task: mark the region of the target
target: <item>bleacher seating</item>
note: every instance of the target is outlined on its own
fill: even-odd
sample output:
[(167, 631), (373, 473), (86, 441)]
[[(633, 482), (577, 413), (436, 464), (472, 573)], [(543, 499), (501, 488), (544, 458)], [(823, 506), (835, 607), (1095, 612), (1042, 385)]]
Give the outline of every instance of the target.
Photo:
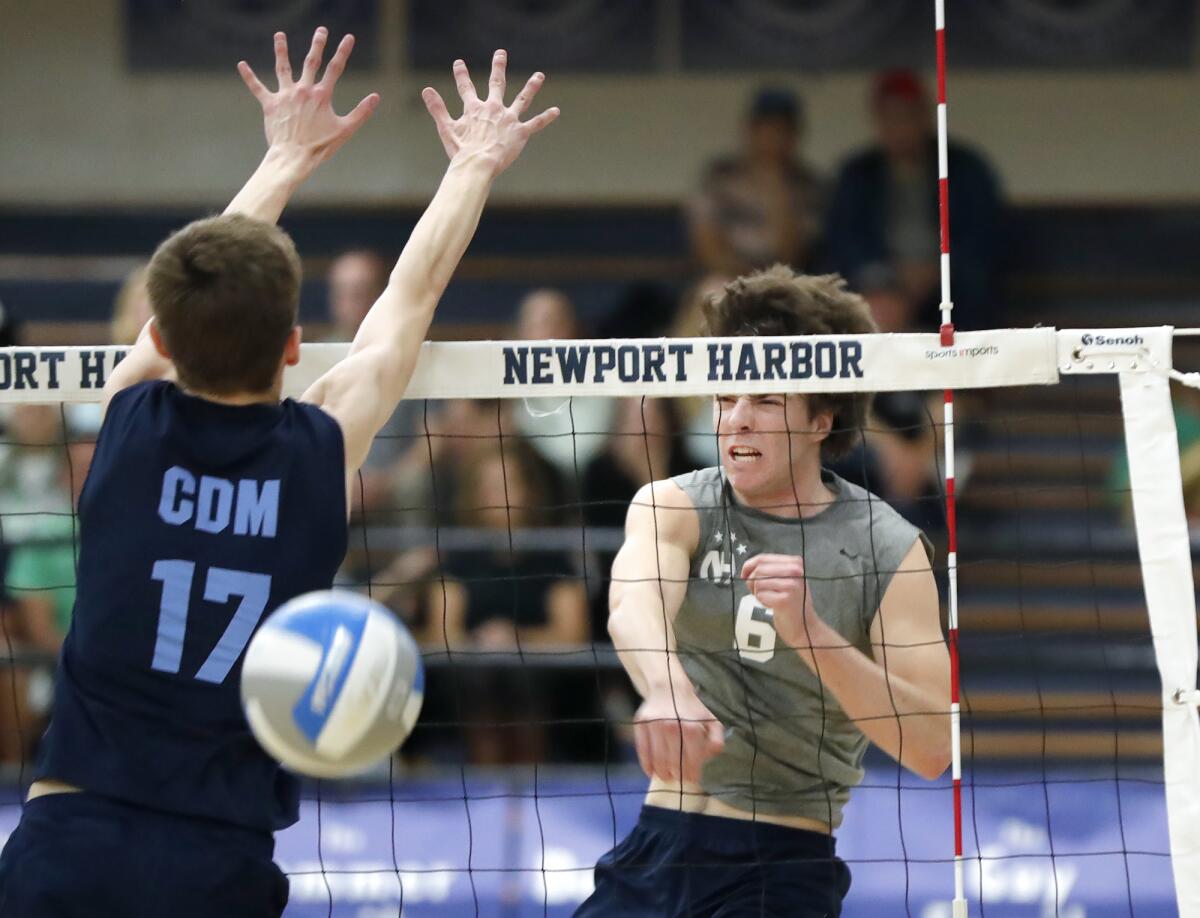
[[(967, 751), (988, 759), (1155, 757), (1159, 754), (1157, 685), (1133, 537), (1115, 511), (1104, 482), (1122, 435), (1116, 387), (1111, 379), (1084, 380), (997, 394), (981, 415), (964, 417), (975, 433), (961, 500), (961, 615)], [(1200, 263), (1192, 257), (1191, 240), (1200, 237), (1200, 208), (1037, 205), (1013, 213), (1005, 315), (1010, 325), (1110, 326), (1190, 323), (1200, 285)], [(631, 282), (655, 280), (678, 290), (690, 279), (682, 219), (674, 208), (593, 207), (491, 209), (439, 313), (438, 337), (498, 336), (524, 290), (547, 283), (566, 288), (586, 321), (604, 318)], [(34, 343), (99, 341), (117, 284), (129, 266), (195, 212), (48, 214), (0, 210), (0, 297)], [(417, 215), (415, 209), (363, 211), (296, 210), (284, 222), (306, 257), (303, 318), (319, 319), (324, 299), (323, 270), (330, 256), (350, 245), (397, 251)]]

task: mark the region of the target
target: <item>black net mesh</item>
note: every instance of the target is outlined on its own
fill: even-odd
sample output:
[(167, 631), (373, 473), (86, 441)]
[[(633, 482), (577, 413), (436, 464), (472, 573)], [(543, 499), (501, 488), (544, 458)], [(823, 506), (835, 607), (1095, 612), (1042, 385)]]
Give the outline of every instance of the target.
[[(426, 704), (416, 731), (395, 756), (355, 781), (307, 783), (300, 824), (280, 833), (275, 855), (292, 882), (288, 915), (568, 915), (592, 892), (594, 862), (625, 839), (636, 822), (646, 787), (633, 739), (639, 699), (610, 642), (606, 624), (612, 567), (631, 502), (641, 485), (718, 463), (711, 399), (588, 398), (571, 400), (406, 402), (380, 437), (360, 477), (341, 585), (368, 592), (405, 622), (422, 644), (427, 669)], [(1173, 914), (1162, 787), (1161, 707), (1128, 498), (1119, 401), (1112, 379), (1069, 379), (1057, 386), (978, 391), (960, 396), (956, 424), (962, 689), (963, 829), (971, 913), (1000, 916)], [(13, 829), (52, 698), (56, 651), (70, 623), (79, 522), (72, 512), (96, 436), (99, 415), (86, 407), (20, 405), (8, 408), (0, 451), (0, 525), (6, 563), (0, 753), (6, 778), (0, 832)], [(872, 746), (838, 832), (837, 853), (854, 875), (844, 914), (949, 917), (955, 828), (948, 775), (926, 782)], [(940, 600), (947, 600), (941, 393), (894, 393), (883, 398), (834, 472), (870, 491), (930, 537)], [(708, 848), (656, 847), (658, 884), (670, 890), (686, 872), (694, 889), (719, 880), (727, 866), (718, 841)], [(1200, 434), (1200, 408), (1183, 392), (1175, 403), (1185, 463)], [(774, 716), (746, 695), (744, 722), (723, 725), (754, 737)], [(768, 769), (759, 762), (744, 775), (748, 795)], [(821, 690), (817, 709), (829, 717), (837, 699)], [(737, 642), (736, 608), (723, 623)], [(749, 881), (770, 889), (769, 869)]]

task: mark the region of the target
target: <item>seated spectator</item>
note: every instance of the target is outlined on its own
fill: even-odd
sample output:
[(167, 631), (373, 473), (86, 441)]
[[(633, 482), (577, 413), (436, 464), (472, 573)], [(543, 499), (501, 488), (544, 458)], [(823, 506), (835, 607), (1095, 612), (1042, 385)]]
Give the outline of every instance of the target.
[[(472, 474), (471, 461), (484, 447), (497, 448), (501, 430), (508, 436), (513, 434), (508, 402), (499, 400), (463, 400), (446, 401), (438, 411), (418, 420), (418, 431), (410, 437), (404, 453), (391, 469), (390, 502), (396, 511), (395, 518), (402, 527), (455, 526), (460, 480)], [(400, 552), (375, 579), (375, 598), (389, 605), (417, 631), (424, 627), (422, 593), (438, 561), (437, 553), (431, 543)]]
[[(513, 417), (516, 429), (529, 439), (536, 452), (554, 466), (563, 480), (575, 486), (580, 471), (603, 446), (613, 415), (612, 399), (600, 397), (556, 398), (529, 397), (515, 403)], [(534, 341), (571, 340), (582, 337), (574, 305), (564, 292), (551, 289), (538, 289), (527, 294), (521, 302), (513, 339)]]
[[(64, 447), (61, 416), (56, 406), (21, 405), (13, 407), (9, 420), (7, 441), (0, 451), (0, 512), (3, 516), (7, 559), (5, 578), (6, 607), (5, 618), (6, 649), (56, 656), (69, 626), (75, 598), (75, 521), (72, 515), (89, 468), (94, 447), (94, 430), (69, 430), (71, 443)], [(29, 753), (43, 729), (52, 693), (53, 664), (13, 667), (0, 690), (0, 761), (16, 762)]]
[[(876, 81), (870, 100), (877, 143), (849, 158), (840, 169), (826, 226), (828, 267), (846, 277), (853, 289), (867, 297), (882, 331), (930, 330), (940, 325), (940, 229), (938, 199), (938, 153), (932, 106), (917, 76), (904, 70), (882, 74)], [(995, 325), (997, 298), (995, 285), (1002, 244), (1002, 205), (997, 179), (982, 155), (952, 141), (948, 153), (951, 196), (952, 275), (955, 325), (962, 329), (978, 329)]]
[[(513, 551), (505, 547), (443, 553), (443, 582), (432, 586), (430, 642), (436, 646), (512, 649), (537, 645), (578, 643), (586, 638), (586, 613), (582, 590), (569, 555), (562, 551)], [(485, 446), (472, 457), (469, 474), (460, 483), (456, 501), (456, 525), (501, 533), (548, 524), (553, 508), (547, 506), (548, 490), (538, 472), (538, 463), (525, 441), (506, 438), (502, 449)]]
[(690, 235), (694, 257), (704, 271), (735, 276), (781, 262), (802, 270), (812, 263), (820, 231), (820, 219), (824, 204), (822, 185), (813, 169), (796, 154), (805, 129), (801, 102), (789, 89), (763, 88), (755, 97), (743, 123), (742, 149), (736, 154), (711, 162), (688, 209)]
[(61, 414), (58, 406), (18, 404), (5, 411), (5, 436), (0, 443), (0, 517), (3, 521), (5, 542), (11, 547), (42, 536), (47, 527), (59, 525), (56, 521), (64, 517), (69, 520), (71, 511), (71, 495), (63, 480), (64, 453)]
[[(328, 273), (328, 317), (330, 324), (330, 341), (351, 342), (368, 311), (383, 292), (388, 282), (390, 267), (380, 254), (369, 250), (353, 249), (342, 253), (333, 260)], [(359, 486), (352, 495), (352, 511), (357, 512), (373, 512), (384, 513), (392, 509), (389, 501), (395, 466), (411, 443), (411, 435), (417, 432), (425, 414), (424, 405), (415, 401), (403, 401), (376, 438), (362, 467)]]
[[(1172, 402), (1177, 442), (1180, 453), (1180, 464), (1186, 513), (1190, 526), (1200, 525), (1200, 392), (1189, 386), (1172, 384)], [(1114, 456), (1105, 484), (1110, 506), (1118, 512), (1125, 523), (1133, 525), (1133, 509), (1128, 452), (1123, 443)]]
[[(4, 678), (0, 678), (0, 768), (10, 770), (15, 766), (18, 772), (24, 759), (27, 746), (26, 737), (29, 720), (25, 707), (27, 675), (24, 671), (5, 662)], [(4, 575), (0, 586), (0, 626), (5, 636), (5, 643), (0, 646), (0, 653), (5, 661), (11, 660), (15, 650), (12, 634), (17, 628), (15, 604), (7, 588), (8, 548), (0, 541), (0, 574)]]
[[(865, 444), (877, 466), (876, 478), (864, 485), (882, 497), (899, 513), (931, 537), (945, 528), (943, 481), (937, 432), (933, 419), (940, 418), (942, 394), (907, 391), (893, 391), (876, 394)], [(967, 482), (967, 457), (971, 439), (968, 426), (963, 425), (957, 445), (962, 469), (959, 479), (960, 487)]]
[(390, 266), (379, 253), (365, 249), (354, 249), (343, 252), (334, 258), (327, 273), (328, 320), (330, 324), (330, 341), (347, 342), (352, 340), (367, 313), (386, 287), (388, 281)]
[(677, 292), (670, 287), (658, 281), (637, 281), (625, 288), (617, 300), (614, 307), (599, 324), (596, 330), (596, 338), (648, 338), (668, 335), (677, 309)]
[(576, 645), (588, 639), (587, 596), (569, 555), (563, 551), (514, 551), (507, 547), (507, 532), (546, 524), (546, 493), (532, 449), (520, 439), (505, 439), (502, 450), (487, 445), (474, 454), (458, 490), (456, 523), (500, 536), (498, 547), (444, 552), (441, 577), (428, 587), (429, 622), (423, 637), (431, 649), (479, 653), (470, 667), (461, 664), (454, 683), (465, 694), (460, 707), (472, 715), (466, 729), (471, 760), (480, 765), (542, 760), (546, 739), (543, 725), (554, 685), (554, 675), (513, 668), (489, 668), (487, 653)]
[(126, 277), (118, 291), (110, 323), (110, 340), (112, 344), (133, 345), (142, 329), (151, 317), (152, 311), (146, 282), (147, 266), (143, 264), (132, 270)]
[[(630, 502), (640, 487), (653, 480), (659, 480), (692, 471), (697, 467), (686, 450), (677, 413), (677, 399), (625, 398), (617, 400), (616, 422), (604, 449), (589, 462), (582, 481), (583, 517), (586, 524), (593, 527), (623, 528)], [(592, 640), (607, 642), (607, 598), (610, 572), (615, 553), (607, 551), (598, 553), (596, 569), (588, 573), (596, 582), (590, 585), (593, 599), (592, 622)]]
[[(676, 400), (681, 427), (687, 453), (693, 457), (697, 467), (708, 467), (720, 464), (720, 453), (713, 424), (713, 405), (711, 397), (687, 397)], [(671, 329), (671, 335), (675, 337), (699, 337), (705, 335), (704, 305), (711, 297), (721, 292), (734, 278), (724, 274), (711, 274), (702, 278), (684, 293)]]

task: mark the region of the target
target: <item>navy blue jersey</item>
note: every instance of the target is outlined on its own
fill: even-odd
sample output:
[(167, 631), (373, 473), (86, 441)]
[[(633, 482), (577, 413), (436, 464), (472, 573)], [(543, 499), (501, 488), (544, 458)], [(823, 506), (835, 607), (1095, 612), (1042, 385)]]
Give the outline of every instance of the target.
[(39, 754), (36, 777), (62, 780), (93, 792), (168, 812), (206, 817), (266, 830), (290, 826), (298, 817), (298, 782), (262, 751), (250, 733), (240, 705), (239, 686), (243, 651), (261, 619), (295, 595), (329, 587), (348, 547), (343, 439), (337, 422), (319, 408), (287, 399), (278, 405), (227, 406), (188, 395), (169, 382), (134, 385), (112, 398), (81, 499), (77, 595), (73, 621), (62, 650), (51, 722)]

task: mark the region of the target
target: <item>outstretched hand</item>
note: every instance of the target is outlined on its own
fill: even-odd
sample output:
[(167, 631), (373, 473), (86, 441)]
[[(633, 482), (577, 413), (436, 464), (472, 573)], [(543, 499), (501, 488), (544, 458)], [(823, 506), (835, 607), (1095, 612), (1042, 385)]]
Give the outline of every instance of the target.
[(286, 35), (281, 32), (275, 34), (275, 67), (279, 90), (273, 92), (268, 90), (245, 61), (238, 62), (238, 71), (250, 91), (262, 106), (266, 138), (271, 149), (288, 149), (308, 155), (318, 163), (328, 159), (366, 122), (375, 110), (381, 97), (376, 93), (368, 94), (348, 115), (340, 116), (332, 109), (333, 90), (344, 70), (354, 44), (354, 36), (344, 36), (326, 67), (322, 79), (317, 81), (329, 31), (323, 27), (316, 30), (299, 79), (294, 79), (289, 58)]
[(500, 174), (518, 157), (531, 136), (542, 130), (559, 116), (560, 110), (555, 106), (522, 123), (520, 119), (545, 81), (544, 74), (537, 72), (532, 75), (510, 105), (505, 104), (507, 52), (498, 49), (493, 56), (488, 95), (482, 100), (478, 97), (464, 61), (454, 61), (453, 70), (459, 95), (463, 103), (463, 113), (458, 119), (452, 119), (440, 94), (430, 86), (423, 90), (422, 97), (434, 121), (446, 152), (451, 161), (466, 157), (478, 158), (490, 164), (494, 175)]

